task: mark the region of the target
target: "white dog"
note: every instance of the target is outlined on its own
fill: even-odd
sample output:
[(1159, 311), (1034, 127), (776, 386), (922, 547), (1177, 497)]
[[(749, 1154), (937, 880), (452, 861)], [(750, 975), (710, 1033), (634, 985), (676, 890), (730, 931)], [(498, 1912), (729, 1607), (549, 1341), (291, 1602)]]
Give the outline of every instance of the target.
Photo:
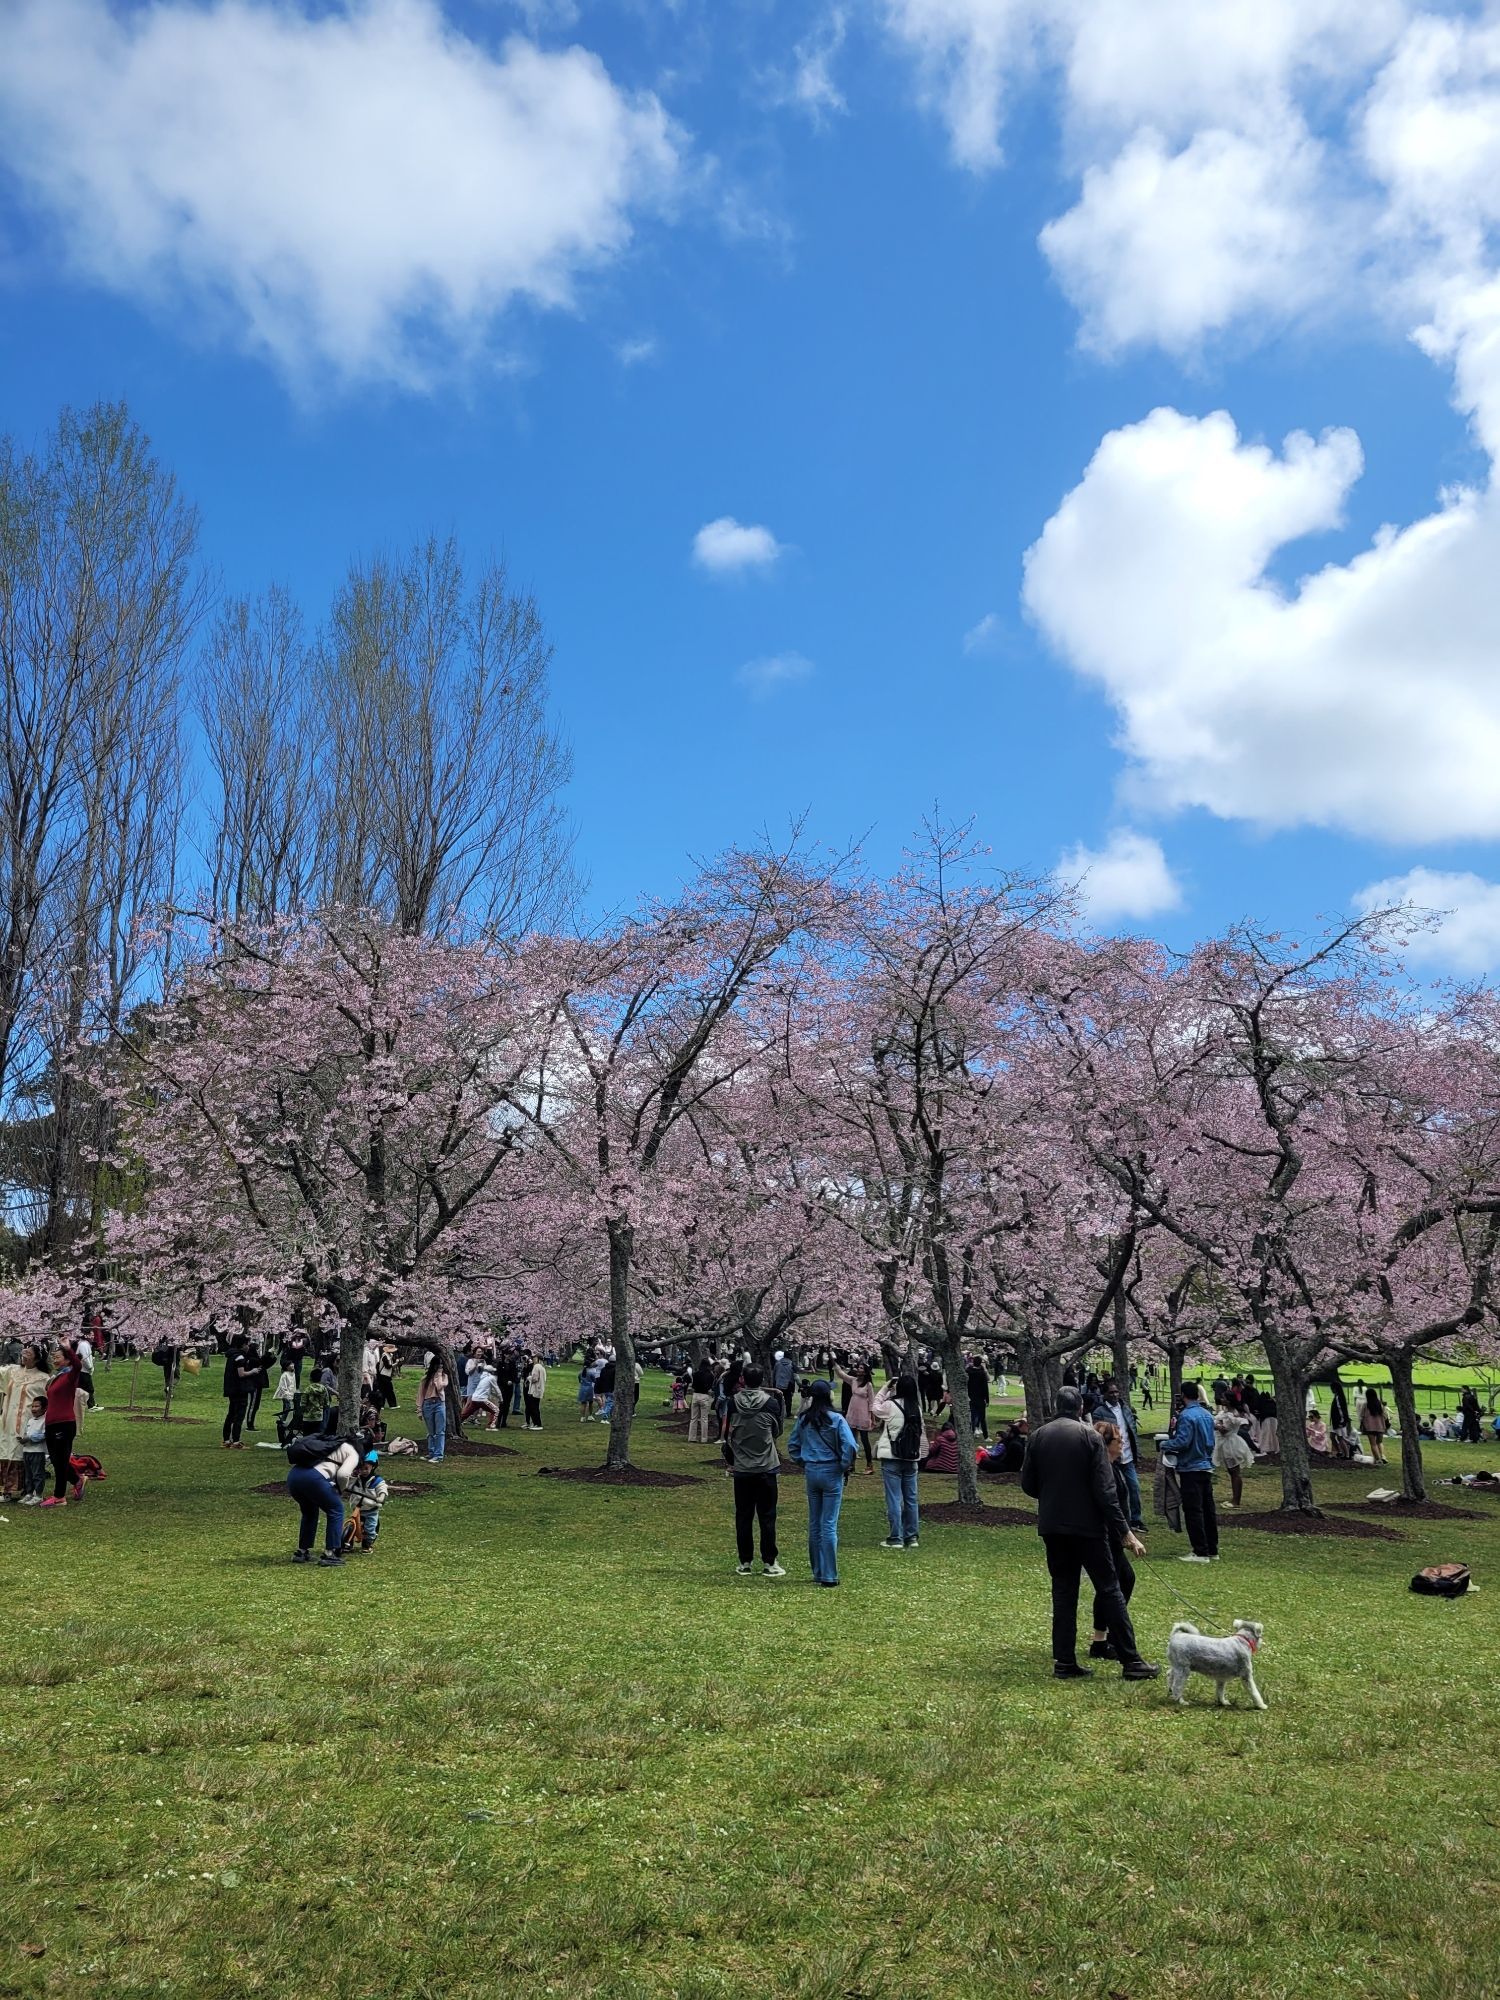
[(1197, 1671), (1214, 1679), (1217, 1687), (1217, 1704), (1228, 1706), (1228, 1684), (1236, 1679), (1243, 1682), (1256, 1709), (1268, 1708), (1253, 1677), (1252, 1660), (1262, 1641), (1263, 1625), (1252, 1621), (1234, 1620), (1232, 1637), (1219, 1638), (1202, 1635), (1196, 1626), (1188, 1622), (1177, 1622), (1172, 1628), (1167, 1649), (1169, 1666), (1168, 1689), (1170, 1699), (1185, 1706), (1185, 1690), (1190, 1674)]

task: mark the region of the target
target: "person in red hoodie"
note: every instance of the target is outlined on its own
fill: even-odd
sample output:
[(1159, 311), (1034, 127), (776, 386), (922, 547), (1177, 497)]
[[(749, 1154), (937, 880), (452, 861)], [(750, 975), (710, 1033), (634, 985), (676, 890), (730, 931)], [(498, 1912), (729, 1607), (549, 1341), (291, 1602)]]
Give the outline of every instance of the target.
[(83, 1498), (84, 1484), (82, 1479), (72, 1482), (70, 1462), (77, 1429), (77, 1397), (82, 1369), (82, 1358), (75, 1343), (69, 1342), (63, 1350), (62, 1364), (50, 1377), (46, 1386), (45, 1441), (55, 1478), (54, 1494), (43, 1501), (44, 1507), (65, 1505), (69, 1484), (73, 1483), (73, 1499)]

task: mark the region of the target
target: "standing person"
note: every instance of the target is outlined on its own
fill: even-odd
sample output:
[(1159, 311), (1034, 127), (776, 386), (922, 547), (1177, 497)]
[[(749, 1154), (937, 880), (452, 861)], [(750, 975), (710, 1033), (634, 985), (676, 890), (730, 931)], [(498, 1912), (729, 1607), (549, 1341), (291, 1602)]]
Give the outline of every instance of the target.
[(1114, 1426), (1119, 1436), (1120, 1449), (1115, 1461), (1127, 1492), (1127, 1516), (1130, 1526), (1138, 1535), (1144, 1532), (1143, 1514), (1138, 1469), (1140, 1451), (1138, 1433), (1128, 1398), (1122, 1391), (1116, 1375), (1106, 1376), (1098, 1399), (1090, 1415), (1097, 1427), (1101, 1417)]
[(377, 1411), (397, 1408), (397, 1397), (395, 1383), (395, 1360), (392, 1350), (386, 1346), (378, 1350), (373, 1379), (373, 1400)]
[(1277, 1402), (1273, 1394), (1268, 1391), (1257, 1395), (1255, 1401), (1258, 1424), (1258, 1445), (1262, 1456), (1279, 1456), (1279, 1419)]
[(258, 1360), (248, 1351), (243, 1333), (233, 1335), (225, 1358), (222, 1384), (226, 1405), (222, 1436), (222, 1449), (244, 1449), (241, 1434), (247, 1412), (251, 1385), (259, 1370)]
[(530, 1356), (524, 1350), (516, 1357), (509, 1414), (515, 1415), (523, 1413), (524, 1386), (530, 1363)]
[(598, 1376), (602, 1363), (590, 1352), (584, 1356), (580, 1369), (577, 1399), (579, 1410), (579, 1422), (585, 1423), (591, 1420)]
[(20, 1347), (19, 1358), (0, 1367), (0, 1500), (15, 1497), (24, 1467), (22, 1434), (29, 1417), (33, 1400), (45, 1392), (48, 1376), (45, 1350), (35, 1340)]
[(518, 1385), (519, 1365), (514, 1351), (507, 1348), (501, 1352), (497, 1359), (495, 1371), (499, 1396), (499, 1427), (507, 1428)]
[(710, 1422), (713, 1404), (715, 1373), (713, 1361), (708, 1355), (702, 1355), (692, 1369), (689, 1409), (688, 1442), (710, 1442)]
[(773, 1361), (772, 1386), (781, 1399), (783, 1419), (788, 1420), (791, 1415), (792, 1398), (796, 1382), (796, 1362), (786, 1350), (776, 1350)]
[(294, 1371), (288, 1366), (282, 1366), (273, 1395), (273, 1402), (277, 1407), (277, 1433), (278, 1441), (284, 1448), (292, 1437), (294, 1427), (293, 1418), (297, 1393)]
[[(1123, 1456), (1123, 1437), (1118, 1427), (1110, 1419), (1096, 1417), (1094, 1426), (1104, 1442), (1114, 1476), (1117, 1496), (1122, 1513), (1129, 1508), (1129, 1487), (1124, 1475)], [(1122, 1598), (1128, 1608), (1134, 1591), (1135, 1573), (1126, 1539), (1111, 1524), (1109, 1540)], [(1096, 1589), (1092, 1615), (1093, 1619), (1089, 1659), (1108, 1659), (1117, 1657), (1107, 1629), (1107, 1605)]]
[(538, 1354), (527, 1374), (525, 1384), (525, 1429), (541, 1431), (542, 1427), (542, 1403), (546, 1389), (548, 1371), (542, 1358)]
[(921, 1396), (917, 1378), (904, 1374), (881, 1390), (874, 1399), (872, 1414), (881, 1427), (876, 1452), (883, 1480), (889, 1532), (880, 1546), (885, 1550), (916, 1549), (919, 1545), (918, 1469), (928, 1450), (923, 1422)]
[(313, 1462), (290, 1465), (286, 1488), (300, 1508), (298, 1545), (292, 1560), (303, 1564), (311, 1561), (320, 1512), (326, 1516), (325, 1551), (319, 1560), (322, 1566), (341, 1565), (346, 1497), (360, 1473), (366, 1447), (365, 1440), (321, 1439), (312, 1441), (312, 1449), (327, 1446)]
[(280, 1358), (283, 1368), (290, 1367), (293, 1373), (295, 1386), (300, 1390), (302, 1377), (302, 1367), (310, 1352), (310, 1344), (303, 1328), (294, 1325), (283, 1343)]
[(1213, 1419), (1215, 1438), (1213, 1465), (1228, 1472), (1231, 1486), (1231, 1500), (1226, 1505), (1237, 1512), (1243, 1503), (1243, 1472), (1254, 1464), (1254, 1454), (1242, 1431), (1242, 1416), (1232, 1400), (1226, 1400), (1216, 1409)]
[(1462, 1420), (1460, 1435), (1462, 1441), (1476, 1443), (1481, 1442), (1482, 1408), (1473, 1386), (1464, 1388), (1460, 1401), (1460, 1409)]
[(36, 1507), (44, 1504), (46, 1460), (46, 1399), (44, 1394), (35, 1394), (21, 1423), (20, 1436), (22, 1483), (21, 1506)]
[[(827, 1383), (815, 1381), (808, 1409), (798, 1418), (789, 1443), (789, 1458), (803, 1469), (809, 1518), (808, 1543), (813, 1580), (821, 1587), (837, 1587), (838, 1522), (846, 1478), (857, 1460), (855, 1434), (844, 1416), (833, 1411), (831, 1389)], [(773, 1566), (766, 1573), (781, 1573)]]
[(1174, 1455), (1181, 1493), (1183, 1517), (1192, 1552), (1178, 1559), (1187, 1563), (1218, 1560), (1218, 1531), (1212, 1484), (1216, 1440), (1214, 1422), (1202, 1404), (1200, 1386), (1194, 1381), (1182, 1384), (1182, 1406), (1171, 1433), (1161, 1443), (1162, 1453)]
[[(81, 1435), (84, 1429), (86, 1412), (92, 1406), (94, 1399), (93, 1367), (94, 1363), (94, 1344), (86, 1331), (77, 1341), (77, 1351), (81, 1366), (78, 1387), (75, 1398), (75, 1414), (76, 1434)], [(97, 1314), (90, 1321), (91, 1328), (97, 1325)]]
[(777, 1578), (787, 1574), (778, 1561), (777, 1524), (780, 1461), (776, 1442), (782, 1427), (778, 1401), (763, 1388), (761, 1371), (753, 1365), (744, 1371), (743, 1386), (736, 1391), (731, 1408), (725, 1450), (733, 1475), (738, 1574), (752, 1574), (754, 1550), (754, 1526), (758, 1520), (763, 1574)]
[(1390, 1426), (1385, 1406), (1377, 1388), (1372, 1384), (1366, 1390), (1360, 1412), (1359, 1427), (1369, 1445), (1373, 1461), (1377, 1464), (1385, 1464), (1384, 1437)]
[(70, 1463), (76, 1432), (76, 1398), (83, 1365), (75, 1347), (71, 1342), (56, 1359), (59, 1364), (47, 1382), (45, 1390), (45, 1421), (44, 1440), (54, 1476), (54, 1491), (42, 1504), (48, 1507), (65, 1505), (70, 1484), (74, 1501), (83, 1499), (84, 1485), (82, 1478), (73, 1481)]
[(269, 1346), (263, 1347), (259, 1340), (252, 1340), (247, 1347), (247, 1361), (249, 1369), (244, 1428), (254, 1433), (262, 1397), (269, 1380)]
[(1053, 1672), (1058, 1679), (1088, 1678), (1092, 1671), (1076, 1659), (1078, 1594), (1081, 1574), (1087, 1572), (1096, 1592), (1096, 1613), (1122, 1664), (1122, 1678), (1133, 1681), (1155, 1678), (1161, 1670), (1141, 1657), (1111, 1550), (1111, 1532), (1117, 1534), (1130, 1554), (1144, 1554), (1144, 1547), (1129, 1528), (1119, 1501), (1114, 1475), (1102, 1437), (1082, 1419), (1082, 1398), (1076, 1388), (1059, 1390), (1056, 1417), (1039, 1427), (1031, 1438), (1021, 1476), (1022, 1489), (1038, 1501), (1038, 1531), (1044, 1541), (1051, 1584)]
[(440, 1354), (434, 1351), (429, 1360), (419, 1393), (419, 1412), (425, 1427), (428, 1441), (427, 1463), (435, 1465), (444, 1461), (446, 1443), (448, 1374)]
[(966, 1368), (966, 1380), (972, 1430), (976, 1435), (988, 1438), (987, 1415), (990, 1387), (989, 1371), (980, 1356), (970, 1356)]
[(849, 1403), (843, 1413), (846, 1424), (863, 1450), (866, 1472), (874, 1471), (871, 1441), (871, 1435), (874, 1425), (872, 1407), (875, 1391), (871, 1370), (867, 1363), (857, 1363), (851, 1375), (836, 1366), (835, 1373), (850, 1389)]
[(1348, 1460), (1353, 1456), (1354, 1442), (1348, 1401), (1340, 1381), (1335, 1377), (1331, 1389), (1328, 1422), (1330, 1439), (1334, 1453), (1340, 1460)]

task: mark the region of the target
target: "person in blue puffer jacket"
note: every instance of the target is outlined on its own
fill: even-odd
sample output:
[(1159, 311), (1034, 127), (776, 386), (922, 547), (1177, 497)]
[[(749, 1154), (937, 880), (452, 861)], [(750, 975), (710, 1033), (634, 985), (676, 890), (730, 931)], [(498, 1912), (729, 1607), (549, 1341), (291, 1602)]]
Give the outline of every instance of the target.
[(815, 1583), (824, 1587), (837, 1586), (837, 1528), (845, 1481), (855, 1462), (858, 1447), (845, 1418), (832, 1409), (832, 1388), (826, 1381), (816, 1380), (811, 1383), (809, 1405), (797, 1421), (789, 1445), (789, 1457), (804, 1471), (809, 1518), (809, 1555)]
[(1161, 1452), (1176, 1459), (1184, 1522), (1193, 1552), (1179, 1559), (1194, 1562), (1218, 1560), (1218, 1529), (1213, 1491), (1213, 1458), (1215, 1438), (1213, 1419), (1203, 1404), (1198, 1383), (1185, 1382), (1182, 1387), (1183, 1404), (1171, 1433), (1158, 1441)]

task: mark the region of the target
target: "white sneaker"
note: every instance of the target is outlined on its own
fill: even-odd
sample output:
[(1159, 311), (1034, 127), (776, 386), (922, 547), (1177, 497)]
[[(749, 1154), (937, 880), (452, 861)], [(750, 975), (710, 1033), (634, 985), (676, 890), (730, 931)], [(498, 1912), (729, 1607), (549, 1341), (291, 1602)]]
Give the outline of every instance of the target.
[(1208, 1563), (1212, 1558), (1196, 1553), (1192, 1553), (1179, 1556), (1180, 1561), (1186, 1563)]
[(736, 1574), (743, 1576), (753, 1575), (753, 1563), (741, 1563), (737, 1565)]
[(763, 1567), (763, 1575), (770, 1577), (784, 1577), (788, 1572), (777, 1562)]

